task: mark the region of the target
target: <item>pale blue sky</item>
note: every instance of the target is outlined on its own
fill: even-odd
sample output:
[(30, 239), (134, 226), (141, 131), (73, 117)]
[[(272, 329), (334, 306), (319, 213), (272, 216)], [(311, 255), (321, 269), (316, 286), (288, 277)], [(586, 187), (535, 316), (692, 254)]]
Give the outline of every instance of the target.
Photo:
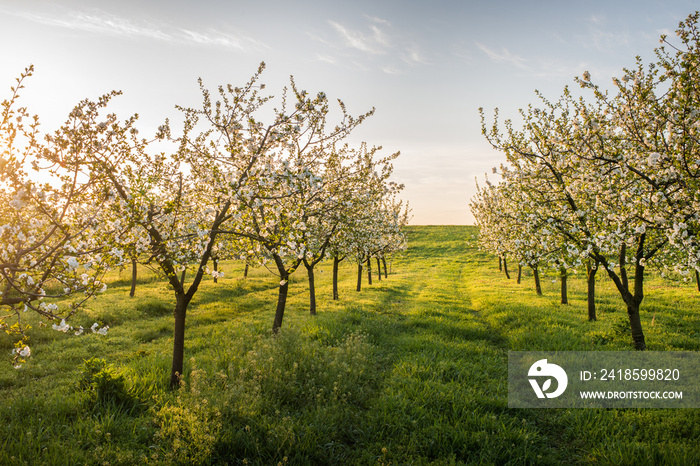
[(554, 99), (586, 69), (594, 80), (607, 84), (625, 66), (633, 65), (636, 54), (650, 60), (661, 33), (672, 33), (680, 21), (699, 8), (697, 2), (685, 0), (495, 1), (379, 1), (276, 1), (250, 2), (218, 0), (178, 1), (0, 0), (0, 39), (4, 54), (0, 73), (0, 97), (6, 97), (14, 78), (31, 62), (37, 69), (24, 94), (31, 111), (40, 115), (47, 130), (59, 124), (77, 101), (116, 89), (125, 91), (116, 108), (123, 117), (138, 111), (145, 129), (156, 128), (165, 117), (180, 121), (174, 105), (199, 105), (198, 76), (210, 87), (225, 83), (244, 84), (262, 60), (268, 65), (262, 81), (277, 95), (292, 74), (300, 88), (342, 99), (354, 115), (376, 106), (376, 114), (358, 129), (351, 141), (383, 146), (387, 153), (400, 150), (403, 154), (395, 163), (395, 180), (407, 185), (403, 196), (413, 207), (413, 224), (471, 224), (468, 202), (475, 190), (474, 177), (480, 178), (502, 159), (482, 138), (477, 108), (500, 108), (502, 117), (515, 117), (517, 109), (535, 102), (535, 88)]

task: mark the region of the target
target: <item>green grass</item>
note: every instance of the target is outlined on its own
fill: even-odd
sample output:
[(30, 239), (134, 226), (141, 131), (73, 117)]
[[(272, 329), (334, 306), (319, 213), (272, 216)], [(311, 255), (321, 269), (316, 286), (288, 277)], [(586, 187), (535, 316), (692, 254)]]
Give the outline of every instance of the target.
[[(407, 251), (391, 261), (391, 276), (355, 292), (355, 264), (341, 264), (340, 301), (330, 300), (331, 264), (324, 264), (317, 275), (318, 315), (309, 317), (304, 273), (292, 276), (287, 312), (279, 337), (271, 334), (278, 282), (264, 269), (253, 270), (245, 281), (241, 263), (224, 263), (225, 278), (217, 284), (205, 281), (187, 314), (185, 378), (179, 392), (168, 391), (172, 344), (172, 294), (166, 284), (142, 270), (135, 298), (129, 298), (128, 271), (111, 276), (109, 292), (92, 301), (73, 324), (88, 327), (96, 320), (111, 326), (108, 335), (67, 335), (41, 327), (31, 336), (32, 358), (19, 370), (0, 365), (0, 464), (445, 464), (700, 464), (700, 414), (698, 410), (610, 409), (508, 409), (507, 404), (507, 354), (509, 350), (632, 350), (623, 303), (609, 281), (599, 273), (598, 322), (587, 322), (584, 274), (570, 280), (570, 305), (559, 305), (558, 284), (543, 278), (544, 297), (535, 296), (531, 275), (526, 272), (520, 285), (498, 273), (496, 258), (476, 250), (476, 229), (469, 227), (409, 227)], [(695, 288), (650, 277), (641, 313), (649, 350), (700, 350), (700, 306)], [(3, 335), (0, 350), (9, 355), (13, 343)], [(92, 357), (105, 359), (89, 370), (82, 365)]]

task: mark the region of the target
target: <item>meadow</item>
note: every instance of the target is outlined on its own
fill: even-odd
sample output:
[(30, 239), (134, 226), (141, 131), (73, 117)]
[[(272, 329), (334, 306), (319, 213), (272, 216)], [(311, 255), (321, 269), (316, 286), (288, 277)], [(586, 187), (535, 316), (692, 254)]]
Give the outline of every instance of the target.
[[(241, 262), (223, 262), (224, 279), (205, 281), (188, 310), (185, 350), (185, 373), (180, 390), (169, 390), (174, 302), (168, 284), (141, 268), (135, 297), (129, 299), (130, 271), (112, 272), (107, 293), (94, 299), (71, 323), (88, 328), (95, 320), (110, 326), (107, 336), (63, 334), (46, 327), (32, 330), (32, 358), (17, 371), (9, 363), (12, 341), (0, 336), (0, 352), (9, 359), (0, 369), (0, 464), (54, 465), (77, 464), (383, 464), (700, 464), (700, 409), (509, 409), (507, 401), (507, 356), (509, 350), (561, 350), (632, 351), (632, 344), (624, 305), (608, 278), (598, 273), (598, 322), (587, 321), (584, 270), (569, 280), (569, 305), (561, 305), (553, 275), (543, 279), (543, 296), (536, 296), (530, 275), (525, 271), (521, 285), (499, 273), (496, 257), (478, 251), (475, 227), (416, 226), (407, 228), (408, 250), (389, 260), (389, 276), (356, 292), (355, 264), (342, 262), (338, 301), (331, 300), (331, 263), (323, 263), (316, 277), (318, 315), (309, 315), (306, 279), (302, 269), (292, 276), (283, 329), (275, 336), (271, 332), (279, 281), (263, 268), (252, 269), (245, 280)], [(694, 284), (679, 284), (652, 275), (647, 282), (642, 318), (649, 351), (700, 350), (700, 296)]]

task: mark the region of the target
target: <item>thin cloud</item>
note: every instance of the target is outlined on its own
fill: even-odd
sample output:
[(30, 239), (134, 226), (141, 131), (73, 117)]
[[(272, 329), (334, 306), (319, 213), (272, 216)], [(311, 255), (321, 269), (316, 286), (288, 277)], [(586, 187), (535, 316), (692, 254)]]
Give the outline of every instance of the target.
[(578, 42), (585, 47), (593, 46), (593, 48), (601, 52), (608, 53), (612, 50), (619, 49), (620, 46), (627, 46), (631, 45), (633, 41), (630, 36), (629, 32), (612, 29), (608, 26), (609, 21), (607, 17), (598, 15), (592, 15), (587, 19), (588, 31), (584, 37), (578, 37)]
[(588, 21), (593, 24), (597, 25), (601, 25), (605, 23), (607, 20), (607, 18), (603, 16), (597, 15), (594, 14), (589, 17)]
[[(340, 38), (340, 42), (331, 43), (319, 37), (313, 37), (336, 51), (334, 52), (350, 56), (355, 52), (362, 52), (362, 57), (357, 57), (363, 61), (368, 59), (375, 62), (370, 66), (387, 74), (404, 74), (407, 65), (412, 66), (429, 64), (429, 60), (419, 46), (406, 38), (395, 30), (390, 22), (378, 17), (365, 15), (364, 29), (352, 28), (333, 20), (327, 20), (329, 24)], [(332, 64), (340, 64), (339, 61), (322, 60)], [(380, 59), (372, 57), (381, 57)]]
[(365, 18), (375, 23), (387, 25), (387, 26), (391, 26), (391, 23), (387, 20), (374, 16), (369, 15), (365, 15)]
[(593, 64), (582, 62), (573, 62), (554, 60), (538, 60), (537, 65), (532, 67), (531, 70), (532, 76), (546, 78), (568, 78), (573, 82), (574, 77), (581, 74), (585, 70), (591, 70), (596, 69)]
[(579, 61), (555, 59), (544, 57), (536, 57), (526, 58), (512, 53), (508, 50), (504, 48), (499, 52), (493, 50), (483, 44), (477, 43), (477, 46), (492, 62), (509, 64), (521, 70), (534, 77), (543, 78), (572, 78), (584, 70), (591, 68), (592, 65)]
[(364, 52), (375, 55), (386, 53), (386, 49), (390, 44), (387, 36), (380, 28), (375, 25), (370, 26), (372, 33), (368, 34), (353, 30), (347, 28), (341, 24), (331, 20), (328, 22), (342, 37), (346, 45)]
[(214, 47), (231, 48), (246, 51), (257, 48), (268, 48), (263, 44), (249, 37), (230, 34), (215, 30), (209, 30), (205, 32), (181, 28), (165, 27), (161, 24), (142, 20), (138, 22), (125, 18), (107, 14), (103, 12), (95, 13), (87, 13), (74, 11), (59, 15), (47, 16), (21, 11), (15, 11), (11, 14), (41, 24), (97, 34), (135, 38), (142, 38), (166, 42)]
[(402, 60), (406, 63), (410, 65), (423, 64), (427, 64), (428, 62), (427, 58), (423, 54), (421, 50), (415, 45), (409, 45), (406, 49), (402, 55)]
[(619, 33), (605, 31), (598, 29), (594, 29), (589, 32), (587, 39), (598, 51), (605, 52), (609, 52), (621, 46), (627, 46), (631, 44), (631, 40), (629, 35), (627, 32)]
[(529, 68), (527, 64), (528, 60), (518, 55), (513, 54), (504, 47), (499, 53), (478, 42), (476, 44), (479, 49), (486, 54), (488, 58), (495, 62), (510, 64), (521, 69), (527, 69)]
[(230, 48), (234, 48), (243, 51), (247, 51), (253, 48), (262, 46), (262, 44), (250, 38), (220, 32), (215, 30), (207, 33), (182, 29), (181, 32), (186, 42), (195, 43), (200, 45)]
[(471, 63), (474, 58), (472, 50), (468, 43), (461, 41), (456, 43), (451, 44), (451, 54), (455, 57), (464, 62)]
[(67, 15), (50, 17), (26, 12), (13, 12), (17, 16), (35, 22), (46, 25), (101, 34), (115, 35), (137, 37), (145, 37), (164, 41), (173, 40), (173, 36), (165, 32), (160, 30), (152, 24), (137, 24), (126, 19), (110, 15), (100, 14), (89, 14), (81, 12), (73, 12)]
[(335, 65), (339, 63), (337, 59), (334, 57), (327, 55), (316, 54), (316, 60), (320, 62), (327, 63), (333, 65)]
[(386, 66), (382, 68), (382, 71), (387, 74), (393, 75), (397, 75), (402, 74), (404, 73), (400, 70), (392, 66)]
[(306, 36), (310, 38), (313, 41), (319, 42), (320, 43), (327, 47), (332, 47), (334, 46), (333, 42), (330, 41), (316, 34), (306, 31)]

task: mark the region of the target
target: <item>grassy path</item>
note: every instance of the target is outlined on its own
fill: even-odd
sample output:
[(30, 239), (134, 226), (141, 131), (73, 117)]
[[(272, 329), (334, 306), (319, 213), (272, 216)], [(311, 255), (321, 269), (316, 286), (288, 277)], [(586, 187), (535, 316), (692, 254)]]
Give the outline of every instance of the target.
[(388, 422), (383, 437), (390, 441), (388, 449), (399, 458), (411, 458), (417, 461), (460, 459), (480, 463), (502, 463), (514, 458), (524, 459), (528, 457), (528, 436), (514, 444), (507, 439), (518, 436), (521, 429), (520, 421), (504, 417), (507, 376), (503, 362), (507, 354), (506, 342), (479, 313), (473, 309), (469, 286), (474, 266), (464, 253), (465, 245), (464, 228), (423, 228), (412, 235), (410, 248), (397, 276), (390, 281), (397, 299), (405, 299), (392, 317), (394, 328), (390, 338), (381, 339), (387, 348), (392, 348), (392, 368), (385, 378), (375, 403)]
[[(388, 453), (385, 458), (400, 463), (452, 462), (478, 464), (576, 464), (595, 463), (632, 464), (693, 464), (700, 458), (700, 447), (691, 439), (700, 437), (700, 417), (697, 410), (520, 410), (507, 408), (507, 350), (630, 350), (623, 312), (615, 312), (615, 291), (602, 285), (600, 300), (605, 306), (599, 323), (587, 322), (583, 282), (570, 287), (574, 305), (560, 306), (555, 282), (545, 285), (546, 297), (536, 297), (528, 282), (518, 285), (497, 275), (493, 258), (475, 250), (474, 230), (462, 227), (422, 227), (411, 230), (410, 247), (384, 291), (382, 306), (372, 308), (383, 314), (384, 320), (369, 314), (362, 319), (374, 342), (389, 354), (387, 370), (370, 410), (386, 420), (384, 430), (373, 431), (369, 438), (382, 438)], [(658, 349), (696, 349), (692, 347), (664, 348), (666, 339), (683, 341), (680, 335), (664, 334), (664, 330), (651, 328)], [(668, 304), (657, 300), (649, 304), (659, 310)], [(382, 442), (376, 442), (369, 450), (379, 449)]]

